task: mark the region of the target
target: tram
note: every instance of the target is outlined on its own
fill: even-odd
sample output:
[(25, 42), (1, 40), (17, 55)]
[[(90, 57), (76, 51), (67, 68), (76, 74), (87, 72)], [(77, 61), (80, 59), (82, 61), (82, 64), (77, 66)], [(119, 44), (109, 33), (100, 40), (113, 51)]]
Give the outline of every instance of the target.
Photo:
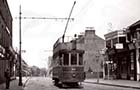
[(83, 62), (83, 58), (84, 50), (77, 49), (76, 46), (76, 40), (72, 40), (68, 42), (62, 42), (62, 38), (59, 38), (56, 42), (53, 47), (53, 62), (52, 79), (53, 79), (55, 84), (57, 85), (58, 84), (67, 84), (80, 85), (77, 83), (82, 82), (83, 82), (85, 78), (84, 67)]

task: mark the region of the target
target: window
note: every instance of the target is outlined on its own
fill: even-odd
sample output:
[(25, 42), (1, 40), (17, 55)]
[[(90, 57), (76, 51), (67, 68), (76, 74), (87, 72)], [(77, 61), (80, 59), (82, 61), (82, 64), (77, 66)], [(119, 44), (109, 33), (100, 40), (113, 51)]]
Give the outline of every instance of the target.
[(76, 65), (77, 63), (77, 54), (71, 54), (71, 65)]
[(106, 41), (106, 46), (107, 48), (111, 48), (111, 40), (107, 40), (109, 41)]
[(127, 33), (127, 40), (130, 41), (131, 41), (131, 37), (130, 33)]
[(83, 65), (83, 54), (79, 54), (79, 65)]
[(119, 37), (119, 43), (125, 43), (126, 41), (126, 37)]
[(114, 38), (113, 40), (113, 44), (114, 46), (117, 42), (118, 44), (118, 38)]
[(69, 65), (69, 54), (64, 54), (64, 60), (63, 61), (64, 65)]

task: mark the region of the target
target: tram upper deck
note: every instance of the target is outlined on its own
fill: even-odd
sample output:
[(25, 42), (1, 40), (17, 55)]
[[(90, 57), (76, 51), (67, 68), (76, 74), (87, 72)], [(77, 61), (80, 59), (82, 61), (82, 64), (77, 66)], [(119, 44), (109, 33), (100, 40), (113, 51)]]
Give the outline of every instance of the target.
[(53, 53), (56, 53), (60, 51), (61, 50), (69, 50), (76, 49), (76, 41), (73, 39), (69, 37), (67, 37), (64, 41), (63, 43), (62, 38), (63, 37), (59, 38), (56, 42), (53, 47)]

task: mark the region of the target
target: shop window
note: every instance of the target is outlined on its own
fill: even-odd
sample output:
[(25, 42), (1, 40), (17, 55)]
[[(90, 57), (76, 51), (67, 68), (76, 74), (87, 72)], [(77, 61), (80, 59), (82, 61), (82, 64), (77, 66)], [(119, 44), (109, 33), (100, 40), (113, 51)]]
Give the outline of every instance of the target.
[(119, 37), (119, 43), (125, 43), (126, 41), (126, 37)]
[(135, 32), (131, 34), (133, 35), (132, 36), (133, 38), (137, 38), (137, 33)]
[(131, 62), (131, 70), (134, 70), (134, 64), (135, 63)]
[(134, 70), (134, 53), (132, 51), (130, 54), (130, 58), (131, 62), (130, 60), (131, 64), (131, 70)]
[(3, 24), (2, 26), (2, 30), (4, 28)]
[(131, 41), (131, 36), (129, 32), (127, 35), (127, 40), (130, 41)]
[(109, 41), (106, 41), (106, 46), (107, 48), (111, 48), (111, 40), (107, 40)]

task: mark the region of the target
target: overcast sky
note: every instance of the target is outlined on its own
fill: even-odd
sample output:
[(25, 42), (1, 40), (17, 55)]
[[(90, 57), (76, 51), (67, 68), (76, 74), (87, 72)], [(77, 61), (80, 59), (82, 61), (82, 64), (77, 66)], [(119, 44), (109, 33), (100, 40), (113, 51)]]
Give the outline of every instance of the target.
[[(104, 38), (104, 34), (108, 32), (110, 28), (113, 30), (119, 30), (128, 26), (140, 19), (140, 0), (8, 0), (9, 5), (13, 18), (13, 47), (15, 48), (19, 48), (19, 20), (14, 18), (19, 16), (19, 5), (21, 5), (22, 11), (22, 16), (26, 17), (37, 17), (64, 18), (68, 17), (74, 1), (76, 1), (76, 4), (72, 13), (71, 17), (75, 19), (75, 20), (70, 22), (66, 32), (67, 37), (68, 36), (72, 36), (75, 34), (80, 34), (80, 33), (85, 31), (85, 27), (94, 27), (96, 31), (96, 34), (101, 37)], [(26, 19), (22, 20), (22, 49), (27, 51), (26, 52), (21, 54), (23, 58), (31, 67), (31, 65), (35, 65), (39, 67), (47, 67), (47, 60), (49, 55), (52, 55), (52, 52), (49, 51), (53, 49), (53, 45), (58, 38), (61, 37), (64, 31), (66, 23), (66, 20), (29, 20)]]

